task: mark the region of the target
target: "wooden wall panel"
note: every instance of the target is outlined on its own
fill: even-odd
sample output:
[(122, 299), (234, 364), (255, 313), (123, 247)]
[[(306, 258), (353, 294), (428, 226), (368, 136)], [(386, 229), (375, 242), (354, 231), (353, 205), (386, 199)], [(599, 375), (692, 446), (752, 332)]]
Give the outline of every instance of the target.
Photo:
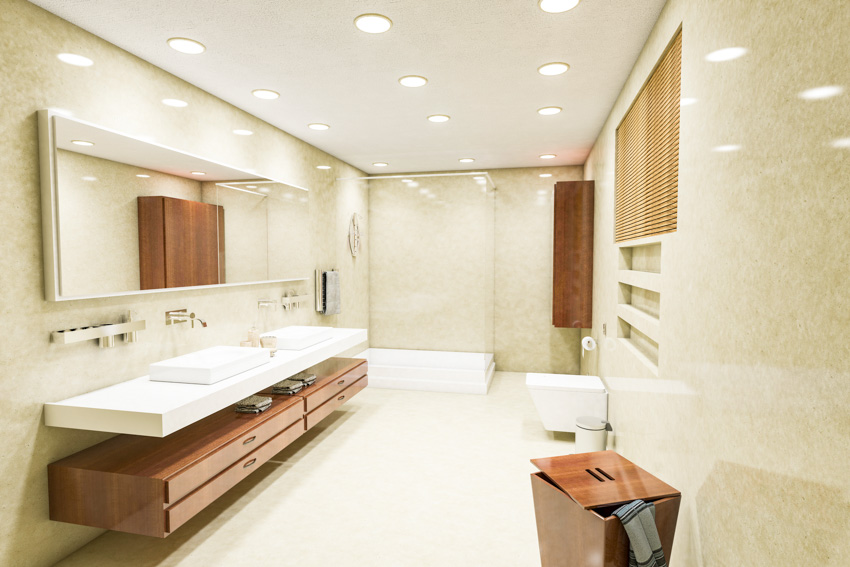
[(553, 298), (553, 323), (555, 327), (592, 328), (593, 225), (594, 203), (594, 181), (577, 181), (575, 182), (558, 182), (555, 186)]
[(137, 197), (138, 215), (139, 239), (140, 290), (157, 289), (166, 287), (165, 280), (163, 208), (162, 197)]
[(671, 232), (677, 230), (678, 173), (682, 35), (680, 30), (617, 129), (616, 138), (616, 173), (615, 240), (619, 242)]

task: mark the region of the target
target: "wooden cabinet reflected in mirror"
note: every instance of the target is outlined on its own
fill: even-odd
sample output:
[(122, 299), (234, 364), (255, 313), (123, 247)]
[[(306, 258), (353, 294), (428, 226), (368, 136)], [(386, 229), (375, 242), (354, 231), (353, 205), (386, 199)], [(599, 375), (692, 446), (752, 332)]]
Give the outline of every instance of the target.
[(224, 208), (217, 205), (163, 196), (138, 197), (139, 249), (140, 284), (141, 290), (207, 285), (225, 283), (224, 236)]

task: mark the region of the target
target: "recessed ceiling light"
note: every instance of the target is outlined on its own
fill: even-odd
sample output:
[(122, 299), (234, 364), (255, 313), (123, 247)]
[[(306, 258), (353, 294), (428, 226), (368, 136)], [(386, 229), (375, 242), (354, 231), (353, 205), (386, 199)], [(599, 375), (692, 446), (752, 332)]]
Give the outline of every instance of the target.
[(266, 89), (256, 89), (251, 92), (255, 97), (266, 100), (273, 100), (279, 98), (280, 94), (278, 92)]
[(552, 177), (552, 174), (550, 173), (544, 173), (539, 175), (540, 178), (547, 178)]
[(206, 174), (205, 172), (197, 171), (192, 171), (191, 174), (193, 175), (202, 176)]
[(737, 151), (741, 149), (740, 145), (731, 144), (729, 145), (724, 145), (718, 146), (713, 148), (712, 151), (717, 152), (724, 153)]
[(150, 178), (150, 175), (144, 174), (137, 174), (136, 177), (141, 178)]
[(556, 154), (543, 154), (538, 157), (541, 159), (552, 159), (556, 157)]
[(331, 169), (331, 166), (323, 165), (319, 165), (318, 164), (317, 169), (323, 170), (327, 170)]
[(545, 107), (541, 108), (536, 111), (541, 115), (546, 115), (544, 116), (559, 114), (562, 110), (562, 108), (553, 106), (549, 107)]
[(542, 65), (538, 68), (538, 72), (543, 75), (548, 76), (553, 76), (562, 74), (566, 72), (570, 67), (567, 63), (561, 62), (553, 62)]
[(687, 106), (692, 105), (698, 102), (697, 98), (688, 97), (684, 97), (680, 99), (680, 106)]
[(72, 140), (72, 144), (89, 147), (96, 145), (92, 142), (83, 140)]
[(323, 131), (327, 130), (331, 127), (329, 125), (321, 123), (310, 123), (312, 124), (308, 124), (308, 127), (313, 130)]
[(468, 158), (460, 158), (458, 161), (462, 163), (470, 163), (475, 161), (475, 159), (474, 158), (470, 158), (466, 157)]
[(818, 100), (830, 98), (837, 96), (843, 93), (844, 89), (843, 87), (835, 85), (828, 85), (819, 87), (811, 88), (803, 91), (798, 94), (799, 98), (806, 100)]
[(237, 129), (233, 130), (234, 134), (242, 136), (249, 136), (253, 134), (253, 132), (249, 130), (243, 129)]
[(749, 51), (745, 48), (739, 47), (732, 47), (728, 48), (725, 48), (711, 52), (705, 56), (705, 60), (712, 62), (721, 62), (733, 60), (743, 56)]
[(420, 87), (426, 85), (429, 80), (423, 76), (409, 75), (401, 77), (398, 81), (401, 85), (407, 87)]
[(431, 115), (427, 117), (428, 120), (432, 122), (439, 123), (447, 122), (450, 118), (450, 116), (441, 114), (437, 114), (435, 115)]
[(576, 7), (580, 2), (580, 0), (539, 0), (539, 6), (541, 10), (550, 13), (563, 13)]
[(376, 167), (387, 167), (388, 165), (388, 163), (384, 162), (374, 162), (372, 165)]
[(166, 105), (171, 107), (180, 108), (188, 106), (187, 102), (177, 99), (166, 98), (168, 99), (162, 99), (162, 103)]
[(850, 137), (846, 138), (840, 138), (835, 140), (831, 143), (832, 147), (841, 149), (845, 149), (850, 148)]
[(388, 17), (378, 14), (370, 13), (368, 14), (363, 14), (354, 19), (354, 23), (357, 28), (367, 33), (377, 34), (386, 32), (392, 27), (392, 22)]
[(58, 59), (63, 62), (72, 65), (82, 67), (87, 67), (93, 65), (93, 60), (83, 56), (75, 54), (67, 53), (62, 53), (57, 55)]
[(170, 38), (167, 42), (170, 47), (179, 52), (186, 54), (201, 54), (206, 50), (205, 46), (199, 42), (186, 38), (174, 37), (176, 38)]
[(85, 181), (96, 181), (97, 179), (96, 177), (92, 176), (83, 176), (81, 179)]

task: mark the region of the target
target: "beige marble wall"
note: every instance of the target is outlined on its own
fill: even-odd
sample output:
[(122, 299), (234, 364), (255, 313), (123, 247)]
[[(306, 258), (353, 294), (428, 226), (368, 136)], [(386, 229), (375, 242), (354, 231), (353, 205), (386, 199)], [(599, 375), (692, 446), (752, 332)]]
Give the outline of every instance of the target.
[[(850, 6), (846, 1), (782, 2), (669, 0), (589, 158), (584, 175), (596, 181), (593, 335), (601, 340), (604, 322), (610, 338), (616, 327), (618, 250), (613, 243), (615, 128), (679, 25), (683, 25), (682, 96), (698, 99), (681, 111), (678, 232), (661, 237), (660, 350), (657, 377), (615, 341), (606, 341), (584, 364), (584, 372), (599, 372), (611, 391), (610, 414), (616, 434), (612, 447), (684, 492), (672, 563), (691, 566), (778, 566), (804, 561), (823, 566), (845, 565), (850, 554), (850, 489), (845, 470), (850, 466), (850, 350), (847, 345), (850, 320), (847, 220), (850, 216), (849, 153), (836, 140), (847, 139), (850, 113)], [(808, 101), (797, 96), (802, 90), (825, 85), (842, 85), (845, 94), (829, 99)], [(716, 49), (740, 46), (750, 50), (744, 58), (721, 63), (708, 63), (703, 57)], [(740, 144), (738, 152), (714, 152), (715, 146)], [(659, 258), (647, 257), (644, 267), (657, 272)]]
[[(368, 191), (362, 183), (337, 183), (334, 178), (362, 175), (358, 170), (22, 0), (5, 0), (0, 15), (1, 122), (0, 167), (5, 177), (0, 209), (0, 327), (3, 337), (0, 352), (0, 427), (4, 432), (0, 447), (0, 511), (0, 565), (50, 565), (103, 532), (96, 529), (48, 521), (46, 464), (107, 438), (105, 434), (43, 427), (42, 405), (145, 374), (148, 363), (217, 344), (236, 344), (256, 320), (267, 328), (296, 323), (368, 327), (368, 243), (362, 256), (353, 261), (346, 250), (347, 218), (356, 210), (368, 223)], [(51, 107), (66, 109), (78, 118), (138, 136), (147, 135), (164, 144), (310, 188), (309, 215), (313, 256), (310, 268), (334, 266), (342, 272), (343, 314), (324, 318), (308, 308), (286, 315), (279, 310), (260, 316), (256, 300), (266, 297), (278, 298), (289, 287), (312, 289), (312, 283), (263, 285), (199, 291), (169, 292), (135, 297), (53, 303), (44, 301), (36, 110)], [(90, 324), (116, 321), (131, 307), (149, 324), (136, 344), (100, 350), (91, 342), (61, 346), (48, 343), (50, 331)], [(164, 311), (185, 306), (209, 322), (209, 328), (164, 327)], [(96, 64), (88, 68), (71, 67), (55, 59), (61, 51), (90, 56)], [(184, 110), (163, 106), (161, 98), (176, 97), (191, 103)], [(233, 128), (248, 128), (256, 133), (249, 137), (231, 135)], [(320, 163), (333, 166), (331, 172), (314, 169)]]

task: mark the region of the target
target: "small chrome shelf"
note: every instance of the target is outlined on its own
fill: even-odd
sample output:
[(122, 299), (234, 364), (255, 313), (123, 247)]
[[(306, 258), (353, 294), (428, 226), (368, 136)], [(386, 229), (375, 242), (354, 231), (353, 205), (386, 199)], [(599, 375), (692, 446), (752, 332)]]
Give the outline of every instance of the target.
[(53, 342), (59, 344), (68, 344), (90, 340), (99, 340), (99, 345), (102, 349), (114, 346), (114, 339), (115, 335), (127, 335), (138, 331), (145, 330), (147, 323), (142, 320), (113, 324), (103, 324), (63, 330), (54, 331), (50, 334)]
[(302, 294), (304, 295), (283, 296), (281, 299), (281, 303), (282, 309), (286, 311), (301, 307), (301, 304), (309, 301), (312, 296), (308, 294)]

